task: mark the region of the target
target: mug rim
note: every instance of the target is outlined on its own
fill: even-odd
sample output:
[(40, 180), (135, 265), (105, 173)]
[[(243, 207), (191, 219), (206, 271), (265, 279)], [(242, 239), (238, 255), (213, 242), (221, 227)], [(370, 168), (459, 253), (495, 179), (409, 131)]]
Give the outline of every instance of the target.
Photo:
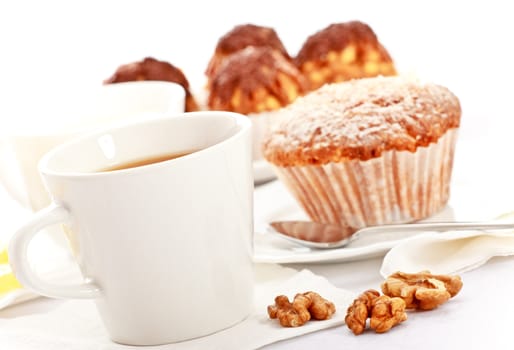
[[(49, 150), (38, 162), (38, 170), (40, 174), (62, 177), (92, 177), (113, 176), (119, 174), (136, 173), (161, 166), (171, 161), (178, 161), (211, 151), (224, 145), (241, 136), (244, 132), (249, 130), (252, 126), (251, 120), (246, 116), (240, 113), (225, 111), (196, 111), (198, 112), (167, 113), (154, 117), (129, 121), (94, 130), (73, 138)], [(186, 120), (192, 118), (212, 118), (217, 116), (233, 118), (240, 127), (234, 134), (218, 142), (180, 157), (156, 163), (130, 168), (111, 171), (93, 171), (89, 172), (81, 171), (66, 171), (52, 170), (48, 164), (54, 157), (67, 148), (90, 140), (99, 137), (103, 134), (118, 130), (135, 128), (139, 125), (143, 125), (166, 122), (178, 123), (182, 120)]]

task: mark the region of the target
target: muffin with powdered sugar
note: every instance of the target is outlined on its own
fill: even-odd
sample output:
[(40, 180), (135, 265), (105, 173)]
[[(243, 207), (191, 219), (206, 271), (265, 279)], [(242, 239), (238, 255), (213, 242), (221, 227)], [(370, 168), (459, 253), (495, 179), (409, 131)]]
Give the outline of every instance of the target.
[(414, 221), (425, 218), (441, 210), (449, 200), (450, 184), (454, 152), (461, 115), (460, 102), (454, 94), (443, 86), (400, 77), (377, 77), (359, 79), (327, 85), (298, 99), (282, 112), (279, 120), (263, 142), (263, 155), (276, 169), (277, 174), (305, 211), (314, 221), (335, 223), (357, 227)]

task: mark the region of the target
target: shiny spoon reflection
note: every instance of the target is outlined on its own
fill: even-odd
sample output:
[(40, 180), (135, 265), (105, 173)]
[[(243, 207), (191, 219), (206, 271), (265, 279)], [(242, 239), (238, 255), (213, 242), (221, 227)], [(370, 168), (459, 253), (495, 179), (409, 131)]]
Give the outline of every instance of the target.
[(335, 224), (320, 223), (308, 221), (277, 221), (269, 223), (268, 233), (274, 234), (293, 242), (306, 247), (319, 249), (329, 249), (342, 247), (365, 236), (371, 235), (375, 238), (380, 238), (385, 241), (391, 239), (393, 235), (395, 239), (408, 237), (416, 233), (423, 232), (443, 232), (453, 230), (461, 231), (464, 230), (501, 230), (514, 229), (514, 223), (496, 222), (442, 222), (418, 223), (374, 226), (358, 229), (348, 226), (342, 226)]

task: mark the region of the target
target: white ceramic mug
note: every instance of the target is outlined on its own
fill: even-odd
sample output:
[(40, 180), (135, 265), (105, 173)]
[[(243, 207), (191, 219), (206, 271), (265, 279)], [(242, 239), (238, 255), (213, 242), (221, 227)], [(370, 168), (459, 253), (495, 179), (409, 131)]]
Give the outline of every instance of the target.
[(21, 120), (10, 120), (8, 125), (2, 127), (0, 138), (0, 181), (13, 198), (30, 210), (37, 211), (49, 205), (50, 197), (45, 189), (37, 169), (37, 165), (42, 156), (54, 147), (80, 134), (121, 122), (166, 113), (179, 113), (184, 111), (185, 95), (184, 89), (179, 85), (171, 82), (149, 81), (139, 81), (105, 85), (102, 85), (95, 89), (75, 92), (73, 98), (56, 99), (48, 110), (38, 106), (34, 112), (26, 112), (26, 118)]
[[(45, 296), (71, 298), (94, 298), (100, 314), (112, 340), (123, 344), (146, 345), (176, 342), (206, 335), (234, 325), (249, 315), (253, 306), (252, 236), (253, 230), (253, 183), (251, 149), (251, 123), (246, 116), (228, 112), (195, 112), (143, 121), (95, 133), (61, 145), (43, 157), (39, 168), (47, 187), (53, 198), (51, 206), (39, 212), (12, 237), (9, 246), (9, 258), (16, 276), (25, 287)], [(51, 284), (39, 278), (30, 267), (27, 255), (27, 246), (40, 229), (55, 223), (63, 223), (84, 279), (84, 284), (64, 286)], [(148, 165), (113, 171), (100, 171), (134, 160), (167, 154), (177, 154), (191, 151), (189, 155)]]

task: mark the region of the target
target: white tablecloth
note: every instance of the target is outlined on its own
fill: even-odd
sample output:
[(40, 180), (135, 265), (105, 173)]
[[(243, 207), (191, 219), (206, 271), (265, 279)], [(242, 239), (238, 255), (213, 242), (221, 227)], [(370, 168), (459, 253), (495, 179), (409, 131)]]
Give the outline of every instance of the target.
[[(424, 350), (439, 349), (512, 349), (514, 343), (511, 318), (514, 311), (514, 304), (511, 300), (514, 293), (514, 284), (511, 279), (514, 268), (514, 258), (496, 258), (482, 268), (462, 275), (464, 286), (460, 294), (442, 307), (429, 312), (409, 313), (409, 319), (386, 334), (378, 334), (368, 332), (356, 337), (343, 325), (270, 345), (266, 349), (311, 349), (315, 348), (336, 349), (393, 349), (412, 348)], [(368, 288), (376, 288), (382, 279), (378, 272), (381, 263), (380, 259), (341, 264), (312, 265), (306, 266), (316, 273), (326, 276), (337, 286), (351, 289), (358, 292)], [(38, 299), (1, 311), (0, 318), (7, 319), (30, 315), (43, 315), (62, 304), (63, 300)], [(25, 349), (48, 350), (38, 346), (37, 342)]]
[[(319, 345), (329, 349), (343, 348), (350, 349), (394, 349), (409, 348), (426, 350), (433, 349), (512, 349), (514, 345), (514, 338), (511, 334), (511, 325), (510, 316), (514, 309), (514, 303), (510, 299), (514, 292), (514, 257), (492, 258), (484, 265), (474, 270), (466, 272), (461, 275), (464, 285), (460, 294), (438, 309), (427, 312), (409, 312), (409, 320), (385, 334), (376, 334), (370, 331), (356, 337), (344, 326), (321, 331), (271, 345), (267, 349), (311, 349)], [(285, 264), (296, 269), (307, 268), (317, 274), (324, 276), (336, 286), (358, 293), (370, 288), (379, 289), (383, 278), (379, 272), (382, 262), (382, 257), (364, 260), (339, 263), (309, 264)], [(469, 185), (468, 190), (460, 192), (455, 191), (455, 195), (478, 192), (477, 188), (487, 187), (490, 196), (473, 203), (468, 196), (466, 200), (470, 202), (466, 209), (457, 213), (458, 217), (470, 220), (491, 217), (491, 212), (508, 211), (514, 208), (514, 204), (510, 204), (513, 190), (508, 184), (508, 179), (491, 182), (489, 178), (483, 178), (481, 184)], [(272, 204), (258, 201), (265, 199), (259, 195), (266, 190), (265, 186), (275, 186), (269, 183), (256, 191), (256, 212), (264, 213), (264, 217), (269, 217), (269, 208)], [(278, 192), (278, 198), (284, 194)]]
[[(343, 325), (279, 342), (265, 347), (271, 349), (311, 349), (316, 346), (322, 346), (326, 348), (396, 349), (407, 345), (416, 349), (453, 348), (480, 349), (484, 348), (511, 349), (514, 344), (510, 331), (511, 325), (510, 316), (514, 311), (514, 303), (510, 300), (514, 292), (514, 283), (512, 277), (514, 269), (514, 257), (494, 258), (485, 265), (475, 270), (462, 274), (464, 286), (460, 294), (438, 309), (427, 312), (409, 312), (409, 319), (386, 334), (379, 334), (369, 331), (359, 336), (355, 336)], [(379, 274), (382, 258), (375, 258), (341, 263), (306, 264), (286, 264), (285, 266), (299, 270), (308, 269), (316, 274), (326, 277), (333, 285), (352, 292), (359, 293), (370, 288), (378, 289), (384, 278)], [(65, 301), (42, 298), (11, 307), (0, 311), (0, 318), (4, 319), (24, 317), (28, 330), (33, 326), (32, 318), (38, 319), (64, 305)], [(256, 221), (263, 217), (269, 217), (272, 199), (283, 202), (287, 192), (277, 182), (266, 184), (256, 188), (255, 205)], [(34, 344), (28, 344), (26, 349), (45, 349), (35, 340)], [(21, 334), (25, 333), (23, 323), (18, 321), (17, 328)], [(89, 314), (96, 312), (91, 303)], [(55, 316), (48, 316), (51, 322), (56, 322)], [(493, 186), (490, 193), (496, 193)], [(3, 332), (0, 328), (0, 340)], [(92, 332), (97, 336), (98, 330)]]
[[(514, 312), (514, 304), (511, 300), (514, 290), (512, 275), (514, 270), (514, 258), (496, 258), (481, 268), (462, 275), (464, 285), (461, 293), (449, 302), (438, 309), (427, 312), (409, 313), (409, 319), (386, 334), (378, 334), (367, 332), (359, 336), (354, 336), (345, 326), (322, 331), (272, 345), (268, 349), (312, 349), (320, 346), (329, 349), (416, 349), (420, 350), (439, 349), (513, 349), (514, 340), (510, 315)], [(376, 288), (382, 280), (378, 272), (382, 260), (376, 259), (371, 261), (308, 267), (313, 271), (328, 277), (335, 285), (347, 287), (359, 292), (369, 288)]]

